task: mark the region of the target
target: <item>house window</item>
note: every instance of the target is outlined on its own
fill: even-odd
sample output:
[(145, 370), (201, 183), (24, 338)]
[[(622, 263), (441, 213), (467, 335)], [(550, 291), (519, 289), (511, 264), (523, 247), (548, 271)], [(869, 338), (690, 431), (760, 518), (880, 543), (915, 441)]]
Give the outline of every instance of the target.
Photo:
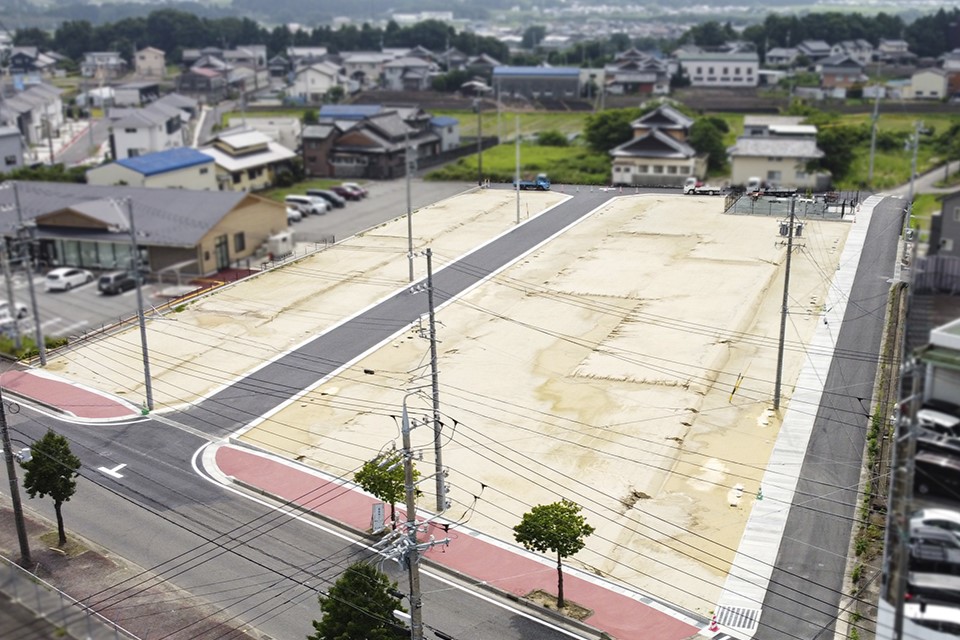
[(8, 166), (12, 166), (17, 164), (17, 159), (16, 155), (9, 155), (5, 157), (5, 165)]
[(235, 253), (239, 253), (245, 250), (245, 236), (244, 232), (239, 232), (234, 234), (234, 249)]
[(750, 67), (749, 66), (746, 70), (746, 75), (751, 76), (753, 73), (753, 69)]
[(677, 173), (677, 167), (672, 165), (671, 165), (667, 167), (667, 173), (672, 175), (676, 175)]
[(736, 67), (734, 72), (737, 76), (741, 75), (741, 69), (740, 67)]
[(783, 158), (774, 156), (775, 157), (768, 157), (768, 162), (782, 162)]
[(661, 174), (665, 171), (663, 165), (653, 165), (653, 173), (656, 174)]
[(242, 173), (238, 172), (232, 174), (232, 180), (233, 184), (238, 184), (241, 182), (242, 178)]
[(125, 133), (131, 134), (135, 134), (137, 131), (137, 129), (135, 128), (125, 128)]
[(781, 171), (767, 171), (767, 181), (775, 183), (781, 180)]
[(205, 175), (209, 173), (209, 168), (207, 167), (202, 167), (201, 169), (200, 167), (199, 174), (201, 175)]
[(648, 173), (649, 171), (649, 166), (645, 164), (640, 164), (636, 166), (636, 168), (638, 173)]
[(701, 75), (703, 74), (702, 67), (698, 66), (696, 69), (696, 73), (697, 75)]
[(707, 74), (713, 76), (715, 72), (713, 67), (709, 67), (708, 70)]
[(679, 169), (679, 173), (682, 175), (689, 175), (690, 173), (690, 167), (686, 166), (681, 166)]
[(725, 76), (729, 74), (729, 68), (727, 67), (723, 67), (723, 70), (722, 75), (726, 75)]
[(954, 247), (954, 240), (951, 238), (942, 238), (940, 241), (940, 250), (947, 252), (952, 252)]
[(960, 222), (960, 206), (954, 208), (953, 215), (953, 220), (957, 222)]

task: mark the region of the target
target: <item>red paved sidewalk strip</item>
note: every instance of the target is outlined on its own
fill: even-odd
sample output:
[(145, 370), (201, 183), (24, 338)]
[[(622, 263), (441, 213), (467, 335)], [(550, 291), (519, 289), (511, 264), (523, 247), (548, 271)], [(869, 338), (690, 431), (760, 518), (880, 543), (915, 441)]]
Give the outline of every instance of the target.
[(62, 381), (48, 375), (30, 371), (11, 370), (0, 375), (0, 385), (4, 390), (79, 418), (94, 419), (106, 419), (137, 416), (139, 412), (133, 405), (73, 383)]
[[(221, 446), (216, 450), (215, 461), (221, 472), (273, 495), (361, 531), (369, 530), (372, 505), (379, 501), (351, 487), (327, 480), (319, 475), (269, 457), (231, 446)], [(436, 540), (451, 538), (449, 546), (435, 547), (423, 554), (431, 561), (463, 575), (473, 582), (484, 583), (521, 597), (537, 589), (556, 595), (557, 575), (552, 559), (546, 563), (539, 562), (512, 545), (498, 543), (458, 526), (447, 532), (442, 526), (431, 522), (429, 533), (421, 534), (421, 540), (433, 535)], [(594, 611), (584, 622), (620, 640), (636, 639), (683, 640), (697, 634), (700, 630), (691, 619), (681, 619), (600, 584), (568, 572), (564, 575), (564, 591), (567, 599)]]

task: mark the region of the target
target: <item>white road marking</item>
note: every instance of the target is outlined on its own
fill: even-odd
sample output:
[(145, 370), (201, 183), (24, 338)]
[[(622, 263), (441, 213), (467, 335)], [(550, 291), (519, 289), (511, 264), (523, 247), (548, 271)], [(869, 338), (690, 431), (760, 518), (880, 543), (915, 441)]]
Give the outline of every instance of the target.
[(97, 469), (105, 474), (113, 477), (117, 479), (122, 479), (124, 476), (118, 472), (125, 467), (127, 463), (121, 463), (110, 469), (101, 466)]

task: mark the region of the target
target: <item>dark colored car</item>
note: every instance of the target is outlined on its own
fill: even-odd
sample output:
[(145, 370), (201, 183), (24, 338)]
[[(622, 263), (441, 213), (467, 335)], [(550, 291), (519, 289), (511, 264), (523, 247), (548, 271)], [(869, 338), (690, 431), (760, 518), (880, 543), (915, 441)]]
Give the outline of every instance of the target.
[(915, 492), (923, 497), (932, 494), (954, 499), (960, 498), (960, 458), (955, 456), (928, 450), (919, 450), (914, 459), (915, 468), (914, 483)]
[(119, 271), (102, 275), (98, 282), (98, 289), (101, 293), (111, 295), (118, 294), (136, 287), (136, 279), (132, 273), (124, 271)]
[(322, 198), (328, 202), (332, 206), (330, 207), (340, 208), (344, 207), (346, 203), (345, 199), (333, 191), (320, 189), (308, 189), (306, 192), (307, 195)]
[(356, 191), (346, 187), (340, 186), (335, 186), (330, 188), (333, 192), (345, 199), (353, 201), (360, 200), (362, 196)]

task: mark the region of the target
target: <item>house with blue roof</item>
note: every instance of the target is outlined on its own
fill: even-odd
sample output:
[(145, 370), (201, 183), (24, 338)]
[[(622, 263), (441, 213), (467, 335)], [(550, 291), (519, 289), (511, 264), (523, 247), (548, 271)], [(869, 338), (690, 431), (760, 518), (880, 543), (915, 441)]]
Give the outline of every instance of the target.
[(430, 118), (430, 126), (433, 131), (440, 139), (440, 153), (461, 147), (460, 146), (460, 134), (459, 119), (448, 116), (438, 116)]
[(522, 97), (530, 100), (553, 99), (574, 99), (580, 97), (581, 87), (581, 76), (580, 69), (572, 67), (508, 66), (497, 66), (492, 71), (493, 85), (499, 92), (499, 96)]
[(138, 156), (126, 158), (88, 170), (86, 176), (88, 184), (105, 186), (118, 185), (153, 188), (175, 188), (195, 190), (218, 190), (214, 157), (203, 152), (189, 147), (179, 147)]

